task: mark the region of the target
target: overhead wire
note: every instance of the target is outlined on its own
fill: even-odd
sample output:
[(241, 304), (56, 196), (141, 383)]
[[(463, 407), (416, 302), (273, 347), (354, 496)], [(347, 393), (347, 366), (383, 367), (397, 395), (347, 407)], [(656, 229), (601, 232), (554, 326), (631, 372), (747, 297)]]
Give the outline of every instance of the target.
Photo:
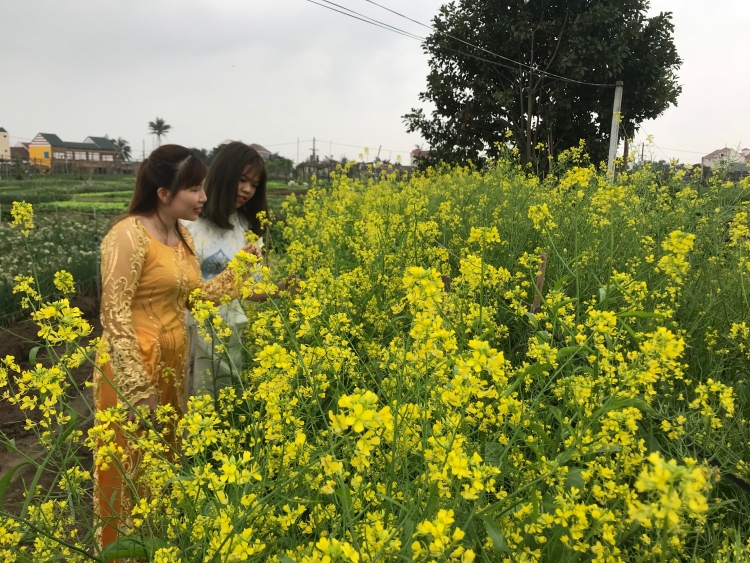
[(398, 33), (404, 34), (420, 41), (425, 41), (426, 38), (410, 32), (401, 29), (384, 22), (375, 19), (329, 0), (321, 0), (324, 2), (353, 14), (358, 19), (363, 18), (379, 26), (385, 27)]
[(439, 31), (433, 27), (380, 4), (372, 0), (363, 0), (387, 11), (416, 24), (446, 36), (499, 58), (518, 65), (536, 73), (542, 74), (546, 76), (580, 84), (602, 87), (613, 87), (616, 85), (586, 82), (561, 76), (550, 72), (541, 70), (536, 67), (512, 59), (496, 53), (478, 45), (472, 43), (448, 33)]
[[(478, 49), (491, 55), (524, 68), (529, 72), (540, 76), (568, 82), (597, 87), (605, 87), (610, 88), (616, 86), (613, 84), (595, 83), (583, 81), (566, 77), (545, 71), (533, 66), (509, 58), (445, 32), (441, 32), (430, 26), (371, 0), (365, 1), (414, 23), (474, 48)], [(321, 4), (313, 0), (307, 1), (358, 20), (422, 41), (427, 39), (420, 36), (375, 19), (335, 3), (329, 0), (322, 1), (342, 9), (338, 10)], [(445, 47), (450, 51), (514, 71), (521, 70), (514, 66), (510, 66), (493, 61), (468, 53)]]
[(364, 22), (399, 34), (413, 39), (417, 39), (424, 42), (424, 38), (415, 35), (382, 23), (375, 20), (366, 19), (362, 17), (345, 12), (315, 1), (316, 0), (305, 0), (309, 2), (322, 7), (342, 14)]
[[(395, 32), (408, 37), (414, 39), (424, 42), (426, 38), (407, 32), (365, 16), (359, 17), (337, 9), (319, 3), (314, 0), (305, 0), (309, 2), (360, 21), (371, 24), (384, 29)], [(444, 48), (452, 52), (473, 58), (487, 63), (514, 71), (518, 71), (519, 69), (511, 66), (457, 50), (444, 46)], [(337, 5), (328, 0), (321, 0), (330, 4)], [(353, 10), (347, 9), (348, 11), (353, 12)], [(530, 71), (533, 73), (536, 71)]]

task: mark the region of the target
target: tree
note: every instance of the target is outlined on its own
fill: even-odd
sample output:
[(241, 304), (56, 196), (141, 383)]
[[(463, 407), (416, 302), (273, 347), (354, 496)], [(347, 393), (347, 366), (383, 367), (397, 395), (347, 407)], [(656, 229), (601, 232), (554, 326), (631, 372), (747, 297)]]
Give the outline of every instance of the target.
[(191, 153), (205, 164), (208, 162), (208, 153), (206, 149), (190, 148), (192, 149), (189, 149)]
[(281, 156), (278, 152), (270, 155), (265, 163), (269, 179), (280, 180), (286, 180), (292, 177), (294, 168), (294, 164), (292, 160)]
[[(674, 46), (671, 12), (647, 18), (648, 0), (457, 0), (443, 6), (434, 20), (434, 31), (423, 45), (431, 61), (427, 89), (419, 98), (437, 108), (428, 116), (421, 108), (403, 116), (409, 132), (419, 132), (431, 146), (428, 162), (445, 161), (463, 163), (497, 157), (506, 141), (519, 149), (523, 163), (535, 160), (540, 142), (549, 156), (577, 144), (583, 138), (594, 161), (606, 159), (612, 112), (614, 88), (586, 85), (579, 82), (613, 85), (618, 80), (624, 81), (621, 136), (632, 137), (644, 120), (656, 118), (674, 103), (681, 92), (676, 74), (682, 63)], [(560, 80), (563, 76), (580, 82)]]
[(206, 163), (209, 167), (213, 161), (215, 157), (219, 152), (226, 144), (220, 144), (213, 148), (208, 154), (206, 162)]
[(167, 135), (170, 130), (171, 130), (172, 126), (167, 124), (164, 119), (158, 117), (153, 121), (149, 122), (150, 134), (155, 135), (159, 146), (161, 145), (161, 138)]
[(116, 154), (118, 159), (122, 161), (130, 161), (131, 159), (132, 150), (129, 144), (126, 140), (121, 137), (116, 138), (118, 139), (112, 139), (112, 142), (116, 148)]

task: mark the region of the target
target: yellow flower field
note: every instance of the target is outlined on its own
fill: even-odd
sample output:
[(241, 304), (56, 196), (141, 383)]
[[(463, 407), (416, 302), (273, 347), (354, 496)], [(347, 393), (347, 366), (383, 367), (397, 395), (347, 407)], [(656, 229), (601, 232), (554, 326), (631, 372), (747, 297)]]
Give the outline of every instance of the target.
[[(301, 292), (259, 305), (246, 303), (251, 317), (245, 336), (247, 362), (239, 386), (192, 399), (181, 420), (168, 408), (158, 408), (153, 420), (129, 423), (125, 408), (97, 414), (96, 426), (83, 436), (66, 404), (72, 394), (69, 372), (92, 358), (99, 343), (86, 341), (88, 326), (64, 299), (44, 304), (28, 277), (17, 280), (48, 347), (66, 344), (57, 364), (23, 372), (9, 356), (3, 361), (0, 378), (6, 399), (44, 414), (35, 427), (60, 478), (54, 491), (30, 491), (22, 514), (0, 519), (0, 552), (7, 561), (48, 561), (61, 552), (68, 562), (138, 557), (157, 562), (295, 562), (750, 561), (750, 433), (748, 426), (750, 335), (747, 281), (750, 274), (749, 185), (698, 185), (682, 173), (663, 175), (646, 167), (610, 181), (578, 148), (562, 155), (554, 173), (542, 181), (506, 159), (485, 170), (445, 169), (409, 179), (352, 180), (341, 172), (331, 188), (312, 189), (303, 200), (288, 199), (275, 277), (294, 272), (302, 281)], [(115, 424), (123, 424), (139, 442), (142, 460), (130, 536), (100, 554), (93, 541), (90, 470), (77, 462), (76, 451), (99, 442), (107, 444)], [(227, 333), (213, 305), (194, 297), (195, 312), (208, 339)], [(232, 263), (246, 298), (269, 282), (243, 281), (255, 258), (244, 256)], [(94, 456), (100, 467), (120, 463), (117, 448), (104, 446)], [(181, 436), (179, 453), (167, 455), (171, 433)], [(66, 274), (56, 277), (61, 293), (73, 284)], [(546, 276), (538, 276), (545, 255)], [(32, 228), (20, 215), (20, 228)]]

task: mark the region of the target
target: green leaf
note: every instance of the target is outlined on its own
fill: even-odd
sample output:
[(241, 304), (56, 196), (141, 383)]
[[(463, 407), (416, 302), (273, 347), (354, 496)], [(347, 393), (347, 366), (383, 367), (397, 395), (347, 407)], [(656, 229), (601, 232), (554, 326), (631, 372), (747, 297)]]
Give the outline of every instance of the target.
[(349, 488), (343, 485), (336, 489), (336, 494), (340, 501), (342, 505), (342, 509), (347, 513), (351, 513), (353, 505), (352, 497)]
[(616, 314), (617, 319), (618, 318), (663, 318), (663, 315), (656, 313), (651, 313), (640, 311), (627, 311), (620, 313)]
[(29, 353), (29, 362), (31, 366), (35, 366), (37, 362), (37, 357), (39, 350), (43, 347), (41, 346), (37, 346), (33, 348), (32, 348), (30, 352)]
[(424, 512), (424, 516), (429, 518), (436, 510), (439, 502), (439, 495), (437, 486), (434, 482), (430, 487), (430, 495)]
[(594, 414), (594, 419), (596, 419), (610, 411), (616, 410), (620, 410), (631, 407), (634, 407), (650, 416), (656, 417), (660, 416), (655, 410), (642, 399), (638, 398), (619, 397), (611, 400), (602, 407)]
[(499, 442), (489, 441), (483, 444), (483, 460), (487, 463), (499, 467), (502, 459), (505, 448)]
[(22, 467), (26, 465), (32, 465), (28, 462), (23, 462), (10, 469), (6, 474), (0, 481), (0, 508), (4, 508), (5, 496), (7, 489), (11, 482), (15, 473)]
[(539, 323), (537, 318), (536, 315), (530, 312), (526, 312), (525, 314), (524, 312), (524, 316), (528, 317), (531, 323), (534, 327), (534, 329), (538, 331), (539, 327)]
[(281, 563), (296, 563), (294, 560), (289, 557), (284, 555), (279, 555), (278, 558), (280, 562)]
[(77, 412), (73, 409), (69, 407), (68, 413), (71, 418), (67, 427), (62, 437), (62, 441), (65, 441), (72, 433), (76, 429), (78, 425), (79, 416)]
[(494, 548), (499, 553), (508, 553), (509, 550), (505, 541), (503, 532), (492, 518), (488, 516), (482, 516), (481, 519), (484, 525), (486, 533), (491, 540)]
[(580, 491), (584, 489), (585, 483), (584, 479), (582, 475), (582, 469), (577, 467), (571, 469), (569, 468), (564, 485), (565, 490), (568, 491), (573, 487), (574, 487)]
[(537, 422), (531, 422), (530, 427), (548, 446), (554, 447), (555, 445), (541, 425)]
[(566, 283), (572, 279), (574, 279), (574, 276), (569, 274), (569, 275), (564, 276), (557, 281), (554, 286), (554, 291), (560, 291), (565, 284)]
[(404, 521), (403, 530), (403, 538), (404, 544), (406, 548), (407, 555), (411, 558), (412, 553), (412, 549), (411, 547), (412, 543), (412, 539), (414, 532), (415, 526), (415, 522), (408, 518)]
[(579, 346), (572, 346), (568, 347), (562, 348), (558, 350), (556, 358), (558, 362), (561, 361), (567, 357), (575, 354), (583, 349)]
[(116, 541), (109, 544), (102, 550), (101, 555), (102, 559), (106, 561), (111, 561), (125, 558), (144, 559), (151, 560), (158, 549), (166, 548), (170, 546), (164, 539), (151, 537), (120, 537)]
[(104, 561), (113, 561), (125, 558), (133, 558), (144, 559), (148, 557), (145, 547), (135, 539), (130, 537), (119, 537), (116, 541), (109, 544), (101, 551), (101, 556)]

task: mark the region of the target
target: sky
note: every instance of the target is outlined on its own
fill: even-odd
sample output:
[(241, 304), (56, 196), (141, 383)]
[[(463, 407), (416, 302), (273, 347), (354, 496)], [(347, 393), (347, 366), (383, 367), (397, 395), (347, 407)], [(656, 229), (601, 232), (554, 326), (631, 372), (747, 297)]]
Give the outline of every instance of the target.
[[(207, 149), (231, 138), (259, 144), (297, 161), (308, 157), (314, 137), (319, 154), (355, 158), (365, 149), (384, 158), (407, 157), (416, 144), (426, 146), (418, 134), (408, 134), (401, 116), (422, 105), (419, 99), (429, 67), (420, 42), (346, 17), (303, 0), (130, 0), (123, 2), (92, 0), (1, 0), (0, 5), (0, 126), (9, 131), (12, 142), (29, 140), (39, 132), (53, 133), (67, 141), (81, 141), (88, 136), (124, 137), (139, 157), (155, 146), (147, 124), (159, 116), (173, 127), (167, 141)], [(652, 0), (652, 12), (673, 11), (676, 45), (684, 63), (679, 76), (684, 89), (678, 105), (654, 121), (644, 123), (635, 144), (653, 134), (654, 143), (645, 153), (652, 158), (699, 162), (700, 156), (723, 146), (750, 146), (750, 113), (746, 103), (750, 82), (742, 39), (750, 28), (750, 3), (746, 0)], [(379, 0), (382, 4), (426, 23), (435, 15), (443, 0)], [(420, 35), (428, 31), (362, 0), (335, 0), (340, 4)]]

